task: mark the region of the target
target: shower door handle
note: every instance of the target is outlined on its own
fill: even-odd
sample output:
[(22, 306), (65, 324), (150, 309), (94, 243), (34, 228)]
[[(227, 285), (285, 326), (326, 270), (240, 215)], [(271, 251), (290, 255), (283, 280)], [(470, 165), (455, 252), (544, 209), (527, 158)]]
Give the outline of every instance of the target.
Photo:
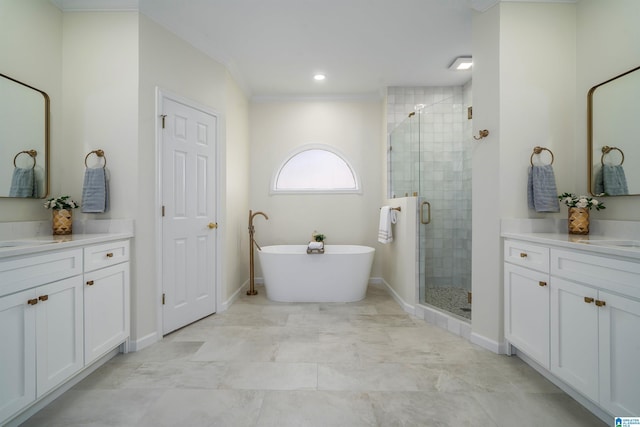
[[(429, 202), (425, 201), (424, 200), (421, 204), (420, 209), (420, 220), (421, 224), (429, 224), (431, 221), (431, 206)], [(427, 205), (427, 210), (428, 216), (426, 221), (425, 222), (424, 215), (424, 206)]]

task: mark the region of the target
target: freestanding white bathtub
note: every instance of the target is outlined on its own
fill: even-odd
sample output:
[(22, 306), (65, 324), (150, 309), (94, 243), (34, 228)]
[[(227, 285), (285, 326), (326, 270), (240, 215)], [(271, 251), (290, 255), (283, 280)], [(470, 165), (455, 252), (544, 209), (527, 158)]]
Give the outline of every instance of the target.
[(352, 245), (325, 245), (323, 254), (306, 254), (307, 245), (276, 245), (263, 247), (257, 254), (262, 270), (267, 298), (274, 301), (287, 302), (350, 302), (362, 300), (365, 296), (374, 255), (375, 249), (371, 247)]

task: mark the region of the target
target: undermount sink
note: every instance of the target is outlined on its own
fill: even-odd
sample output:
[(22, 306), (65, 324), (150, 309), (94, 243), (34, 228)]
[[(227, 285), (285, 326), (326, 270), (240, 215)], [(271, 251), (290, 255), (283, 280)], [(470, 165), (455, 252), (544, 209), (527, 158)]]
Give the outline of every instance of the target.
[(0, 248), (8, 248), (28, 246), (32, 246), (48, 244), (56, 243), (56, 240), (25, 240), (23, 241), (0, 241)]
[(586, 244), (602, 246), (617, 247), (623, 248), (640, 250), (640, 241), (634, 240), (583, 240), (579, 241)]

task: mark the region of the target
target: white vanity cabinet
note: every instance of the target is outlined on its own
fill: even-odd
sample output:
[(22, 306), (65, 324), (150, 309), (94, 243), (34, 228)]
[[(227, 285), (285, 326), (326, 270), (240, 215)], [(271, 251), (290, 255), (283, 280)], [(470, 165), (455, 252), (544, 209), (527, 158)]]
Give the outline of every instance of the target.
[(129, 288), (129, 241), (117, 241), (105, 244), (88, 247), (84, 249), (85, 271), (84, 275), (85, 351), (86, 364), (90, 363), (125, 341), (129, 335), (129, 307), (130, 303)]
[[(0, 353), (0, 422), (45, 394), (69, 378), (84, 366), (83, 344), (82, 253), (80, 249), (0, 261), (0, 341), (2, 349)], [(13, 290), (17, 283), (28, 289), (8, 294), (6, 290)]]
[(602, 407), (606, 411), (615, 416), (637, 416), (640, 412), (640, 367), (638, 363), (640, 356), (640, 263), (619, 257), (602, 256), (560, 249), (551, 249), (551, 277), (551, 372)]
[(546, 369), (550, 374), (590, 401), (593, 405), (611, 416), (637, 416), (640, 412), (640, 296), (640, 258), (631, 252), (630, 256), (601, 248), (594, 250), (584, 244), (561, 241), (555, 246), (553, 241), (546, 245), (540, 242), (541, 238), (531, 241), (514, 239), (511, 235), (505, 240), (504, 253), (505, 337), (507, 342)]
[[(35, 245), (32, 253), (27, 250), (12, 254), (0, 251), (0, 425), (23, 414), (34, 407), (55, 397), (54, 390), (75, 377), (80, 378), (79, 373), (105, 355), (127, 341), (129, 334), (129, 238), (119, 239), (74, 236), (70, 243), (52, 243), (46, 246)], [(87, 240), (96, 244), (82, 244)]]
[(522, 242), (507, 240), (505, 244), (504, 285), (505, 317), (505, 338), (513, 345), (547, 369), (549, 368), (549, 249), (547, 248)]

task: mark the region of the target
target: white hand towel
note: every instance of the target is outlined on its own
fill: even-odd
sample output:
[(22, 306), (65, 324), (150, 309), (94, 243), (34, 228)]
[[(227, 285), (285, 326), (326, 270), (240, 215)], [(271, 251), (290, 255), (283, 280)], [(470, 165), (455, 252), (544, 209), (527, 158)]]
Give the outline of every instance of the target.
[(380, 215), (378, 237), (378, 241), (384, 244), (391, 243), (393, 240), (392, 228), (391, 228), (393, 213), (396, 213), (388, 206), (383, 206), (380, 210)]
[(313, 250), (318, 250), (323, 248), (324, 244), (323, 242), (309, 242), (308, 249)]

